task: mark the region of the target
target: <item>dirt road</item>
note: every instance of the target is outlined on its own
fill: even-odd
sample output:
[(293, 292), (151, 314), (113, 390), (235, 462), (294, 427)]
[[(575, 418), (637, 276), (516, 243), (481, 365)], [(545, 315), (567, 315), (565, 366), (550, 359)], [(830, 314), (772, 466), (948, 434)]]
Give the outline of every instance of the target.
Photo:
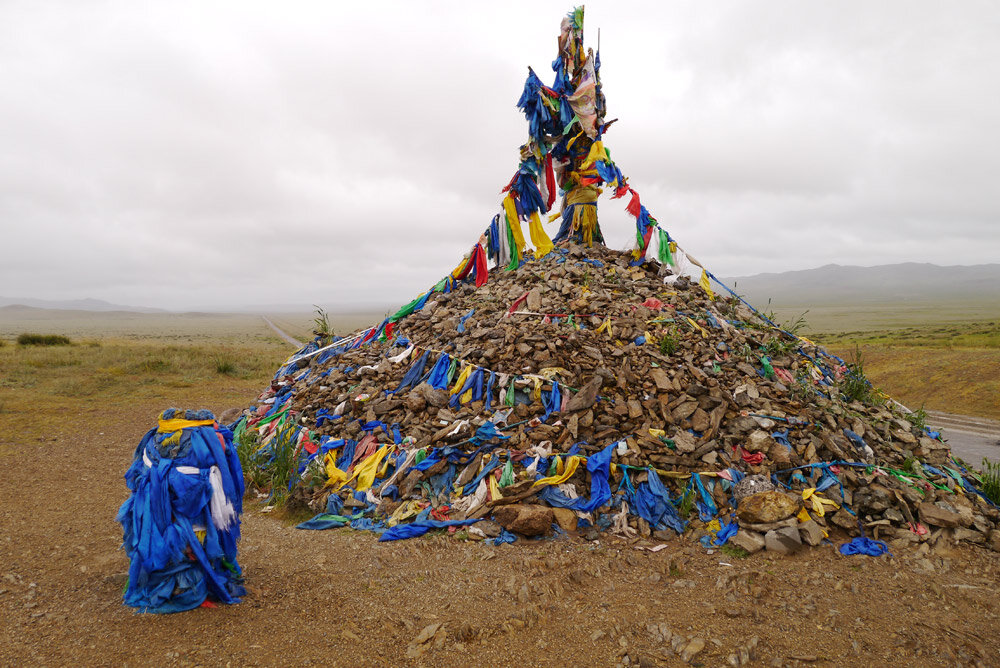
[(933, 411), (928, 411), (928, 421), (932, 428), (940, 431), (955, 455), (978, 467), (984, 458), (996, 462), (1000, 461), (1000, 422), (984, 418), (951, 414)]
[[(180, 403), (226, 409), (194, 388), (167, 389), (164, 399), (113, 411), (82, 402), (43, 440), (20, 441), (0, 459), (0, 665), (437, 665), (618, 665), (626, 655), (631, 665), (683, 665), (677, 653), (706, 644), (693, 658), (694, 665), (720, 666), (741, 652), (759, 657), (755, 665), (998, 665), (1000, 599), (994, 588), (1000, 573), (1000, 555), (977, 548), (894, 549), (894, 558), (842, 557), (830, 545), (784, 559), (765, 554), (737, 560), (677, 538), (656, 554), (642, 548), (653, 544), (606, 537), (597, 542), (542, 540), (498, 547), (441, 536), (380, 545), (373, 535), (342, 530), (304, 533), (252, 510), (245, 515), (240, 557), (251, 593), (241, 605), (166, 616), (136, 615), (120, 603), (127, 567), (114, 514), (127, 496), (122, 477), (135, 445), (163, 406)], [(424, 644), (413, 644), (422, 631), (431, 638)]]
[(296, 348), (301, 348), (304, 344), (291, 336), (277, 326), (268, 318), (262, 315), (261, 317), (265, 322), (280, 338)]

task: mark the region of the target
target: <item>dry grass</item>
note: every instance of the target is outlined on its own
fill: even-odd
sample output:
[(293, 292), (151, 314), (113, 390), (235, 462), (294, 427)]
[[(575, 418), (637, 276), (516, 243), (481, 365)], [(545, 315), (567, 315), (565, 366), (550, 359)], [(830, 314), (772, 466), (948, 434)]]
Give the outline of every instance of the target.
[(1000, 323), (994, 321), (959, 325), (941, 324), (907, 327), (893, 330), (857, 331), (814, 336), (832, 351), (847, 360), (856, 343), (861, 349), (866, 361), (865, 370), (869, 379), (896, 399), (912, 408), (923, 406), (927, 409), (1000, 419)]
[[(115, 414), (137, 406), (208, 408), (219, 414), (226, 409), (245, 406), (258, 395), (293, 349), (278, 338), (259, 316), (238, 314), (173, 314), (97, 313), (27, 309), (0, 309), (0, 340), (8, 345), (0, 345), (0, 454), (25, 443), (46, 440), (82, 415), (100, 412)], [(26, 330), (69, 335), (74, 341), (73, 345), (53, 347), (19, 346), (11, 343), (14, 336)], [(313, 314), (281, 316), (279, 326), (307, 341)], [(331, 324), (337, 333), (345, 333), (379, 320), (377, 316), (331, 316)], [(155, 425), (155, 413), (149, 414), (148, 425)]]
[(14, 346), (0, 347), (0, 451), (28, 441), (46, 437), (58, 423), (70, 420), (82, 412), (119, 410), (127, 406), (162, 399), (164, 409), (184, 396), (184, 407), (197, 408), (207, 407), (218, 412), (227, 408), (246, 405), (265, 385), (275, 370), (291, 351), (287, 344), (263, 339), (244, 344), (223, 342), (205, 336), (201, 342), (184, 345), (154, 340), (107, 339), (55, 349)]

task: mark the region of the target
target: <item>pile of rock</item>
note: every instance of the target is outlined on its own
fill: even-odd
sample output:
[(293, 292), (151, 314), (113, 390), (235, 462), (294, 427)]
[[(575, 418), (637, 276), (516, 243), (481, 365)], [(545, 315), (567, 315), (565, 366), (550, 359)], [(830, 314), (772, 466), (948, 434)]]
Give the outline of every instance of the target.
[[(305, 465), (298, 496), (326, 508), (332, 495), (372, 519), (376, 528), (402, 521), (399, 509), (412, 501), (438, 519), (463, 520), (489, 517), (520, 534), (607, 529), (625, 535), (666, 537), (679, 528), (716, 542), (728, 539), (750, 552), (765, 548), (786, 552), (822, 542), (832, 531), (917, 542), (941, 536), (1000, 547), (999, 511), (976, 490), (977, 480), (952, 460), (947, 444), (908, 421), (905, 409), (872, 391), (839, 360), (812, 343), (772, 326), (737, 297), (721, 298), (656, 262), (634, 265), (630, 253), (568, 244), (513, 271), (495, 271), (481, 288), (462, 282), (452, 291), (432, 294), (422, 309), (397, 322), (389, 337), (359, 345), (360, 337), (300, 351), (247, 413), (240, 429), (257, 429), (266, 444), (281, 429), (294, 428)], [(547, 487), (557, 487), (560, 499), (593, 499), (599, 481), (587, 462), (610, 446), (610, 498), (595, 509), (568, 502), (570, 517), (555, 518)], [(382, 451), (374, 479), (341, 481)], [(670, 500), (670, 508), (651, 511), (647, 495)], [(438, 460), (421, 469), (413, 462)]]

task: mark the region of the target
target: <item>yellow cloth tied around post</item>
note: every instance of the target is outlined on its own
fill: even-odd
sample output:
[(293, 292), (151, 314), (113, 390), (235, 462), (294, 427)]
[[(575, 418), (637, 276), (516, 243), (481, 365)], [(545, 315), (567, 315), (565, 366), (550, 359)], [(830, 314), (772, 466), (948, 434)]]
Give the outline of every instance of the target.
[(811, 508), (812, 512), (821, 517), (825, 516), (826, 509), (837, 510), (840, 506), (833, 501), (820, 496), (815, 487), (802, 490), (802, 500), (807, 503), (811, 502)]
[(588, 186), (578, 186), (573, 188), (566, 194), (564, 206), (583, 205), (574, 207), (571, 229), (574, 233), (578, 230), (582, 232), (584, 242), (588, 247), (592, 247), (594, 231), (597, 225), (597, 200), (601, 192), (599, 188)]
[(158, 433), (170, 433), (182, 430), (186, 428), (190, 428), (204, 426), (214, 426), (215, 420), (188, 420), (177, 418), (163, 420), (158, 420)]
[(561, 474), (546, 477), (538, 480), (534, 483), (533, 487), (548, 485), (558, 485), (567, 481), (576, 471), (580, 463), (586, 461), (584, 457), (577, 455), (573, 455), (567, 459), (565, 467)]
[(519, 257), (523, 257), (523, 251), (526, 244), (521, 227), (519, 217), (517, 216), (515, 203), (512, 195), (508, 194), (503, 201), (503, 207), (507, 221), (513, 235)]
[(390, 445), (383, 445), (374, 453), (361, 462), (354, 470), (353, 475), (340, 486), (352, 480), (356, 480), (355, 491), (365, 491), (370, 488), (378, 472), (379, 466), (390, 451)]
[(535, 258), (542, 258), (553, 250), (554, 246), (551, 240), (543, 228), (539, 217), (538, 212), (533, 212), (530, 218), (529, 225), (529, 231), (532, 242), (536, 249)]

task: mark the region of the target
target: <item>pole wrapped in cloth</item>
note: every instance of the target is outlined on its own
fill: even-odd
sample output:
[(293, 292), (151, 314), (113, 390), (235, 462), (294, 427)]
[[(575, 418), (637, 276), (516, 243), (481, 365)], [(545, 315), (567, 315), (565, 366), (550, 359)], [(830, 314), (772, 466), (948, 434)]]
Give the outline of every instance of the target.
[(170, 613), (196, 608), (208, 600), (229, 604), (238, 603), (245, 592), (241, 570), (236, 559), (244, 488), (242, 469), (230, 430), (219, 426), (210, 411), (186, 411), (171, 408), (160, 413), (158, 426), (145, 434), (135, 452), (133, 461), (124, 478), (131, 493), (116, 517), (124, 529), (123, 546), (130, 560), (129, 579), (123, 602), (141, 612)]

